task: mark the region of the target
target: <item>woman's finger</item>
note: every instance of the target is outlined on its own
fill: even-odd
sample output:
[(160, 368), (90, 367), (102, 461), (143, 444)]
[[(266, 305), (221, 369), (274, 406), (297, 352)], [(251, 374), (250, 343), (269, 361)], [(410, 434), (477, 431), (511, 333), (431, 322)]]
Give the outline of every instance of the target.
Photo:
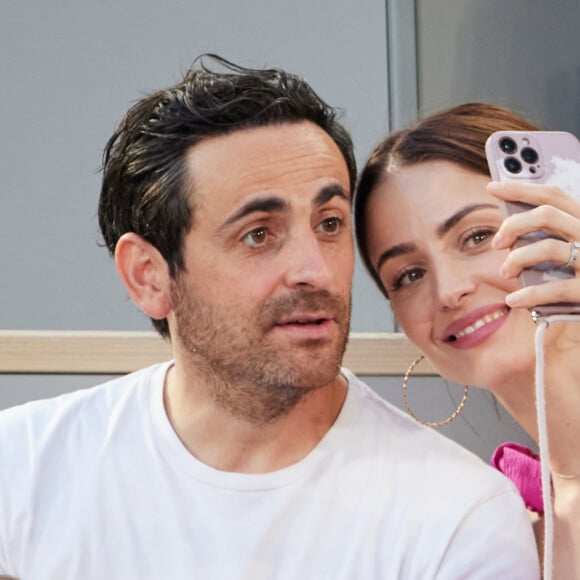
[(578, 200), (568, 193), (557, 187), (548, 185), (515, 180), (507, 182), (490, 182), (487, 187), (490, 194), (499, 199), (505, 201), (516, 201), (525, 203), (536, 206), (545, 205), (550, 205), (555, 207), (580, 219), (580, 200)]
[(580, 304), (580, 279), (576, 278), (572, 278), (567, 280), (559, 280), (543, 284), (527, 287), (510, 294), (506, 298), (506, 304), (513, 308), (532, 308), (547, 304), (564, 303)]
[(527, 236), (533, 232), (541, 231), (545, 234), (569, 241), (580, 239), (580, 219), (552, 206), (542, 205), (526, 211), (512, 215), (506, 218), (500, 227), (493, 240), (493, 247), (497, 249), (511, 248), (519, 237), (525, 236), (533, 238), (536, 236)]
[(574, 274), (580, 271), (580, 260), (578, 260), (578, 249), (580, 245), (576, 246), (575, 244), (551, 238), (547, 238), (533, 243), (517, 245), (508, 255), (501, 268), (501, 275), (507, 278), (517, 277), (523, 270), (533, 268), (537, 269), (537, 279), (543, 281)]

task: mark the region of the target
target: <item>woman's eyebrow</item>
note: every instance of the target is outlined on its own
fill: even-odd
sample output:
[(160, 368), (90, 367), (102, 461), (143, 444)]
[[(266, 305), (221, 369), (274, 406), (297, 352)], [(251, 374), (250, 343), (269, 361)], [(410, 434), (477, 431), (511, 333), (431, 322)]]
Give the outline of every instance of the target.
[(376, 272), (379, 273), (382, 266), (387, 260), (394, 258), (398, 256), (414, 252), (417, 248), (415, 244), (409, 243), (404, 243), (393, 246), (385, 251), (379, 256), (376, 267)]
[(481, 204), (474, 204), (463, 207), (443, 222), (437, 229), (437, 235), (441, 238), (453, 227), (463, 219), (464, 217), (473, 212), (482, 209), (499, 209), (499, 205), (488, 203), (483, 203)]

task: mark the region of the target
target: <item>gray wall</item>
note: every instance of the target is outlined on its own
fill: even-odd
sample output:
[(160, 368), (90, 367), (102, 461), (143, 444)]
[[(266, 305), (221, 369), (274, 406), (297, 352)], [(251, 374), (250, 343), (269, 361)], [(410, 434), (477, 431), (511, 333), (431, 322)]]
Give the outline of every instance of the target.
[(578, 27), (580, 23), (580, 2), (576, 0), (559, 0), (553, 3), (542, 0), (436, 0), (416, 0), (418, 52), (418, 100), (420, 109), (427, 113), (458, 103), (474, 100), (490, 101), (514, 109), (546, 129), (566, 130), (580, 136), (580, 43), (578, 39)]
[[(0, 273), (0, 329), (149, 329), (149, 322), (128, 301), (105, 250), (99, 247), (95, 215), (100, 179), (98, 171), (103, 145), (127, 107), (143, 94), (176, 81), (197, 54), (212, 50), (243, 64), (281, 66), (304, 75), (327, 101), (345, 109), (344, 123), (352, 132), (360, 164), (387, 129), (413, 117), (418, 107), (428, 112), (466, 100), (486, 99), (517, 108), (551, 127), (580, 132), (579, 99), (580, 71), (575, 30), (580, 17), (578, 0), (547, 3), (537, 0), (361, 0), (357, 1), (307, 0), (225, 2), (128, 0), (119, 4), (106, 0), (55, 0), (51, 2), (6, 0), (0, 6)], [(484, 391), (473, 390), (464, 415), (443, 431), (485, 458), (502, 440), (530, 441)], [(1, 377), (0, 407), (92, 384), (100, 377)], [(389, 309), (359, 266), (355, 275), (353, 325), (354, 331), (389, 331), (394, 328)], [(418, 415), (441, 419), (451, 407), (445, 385), (437, 378), (413, 380), (409, 386)], [(386, 397), (400, 406), (400, 378), (371, 377), (367, 382)], [(450, 385), (454, 398), (460, 394), (461, 387)]]

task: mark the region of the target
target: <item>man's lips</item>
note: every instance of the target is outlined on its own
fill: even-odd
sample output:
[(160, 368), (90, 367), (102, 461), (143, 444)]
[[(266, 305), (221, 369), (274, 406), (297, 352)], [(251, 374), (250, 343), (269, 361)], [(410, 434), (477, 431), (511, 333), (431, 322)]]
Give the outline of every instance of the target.
[(294, 314), (284, 318), (276, 322), (275, 326), (282, 326), (299, 325), (303, 326), (312, 325), (320, 325), (333, 319), (333, 317), (325, 313), (309, 313), (307, 314)]
[(282, 332), (287, 338), (301, 342), (306, 341), (307, 343), (318, 342), (326, 342), (336, 337), (337, 325), (333, 323), (335, 319), (327, 313), (309, 313), (307, 314), (294, 314), (286, 316), (275, 323), (274, 328), (277, 332)]
[(464, 340), (471, 335), (479, 331), (487, 337), (498, 326), (498, 322), (507, 315), (509, 308), (504, 304), (496, 304), (479, 308), (465, 316), (452, 322), (445, 330), (443, 334), (443, 341), (449, 343)]

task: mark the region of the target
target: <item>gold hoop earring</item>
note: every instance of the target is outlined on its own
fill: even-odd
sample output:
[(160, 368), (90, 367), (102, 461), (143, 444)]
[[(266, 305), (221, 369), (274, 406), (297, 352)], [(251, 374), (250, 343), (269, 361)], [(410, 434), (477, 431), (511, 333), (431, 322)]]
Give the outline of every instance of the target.
[(423, 425), (430, 427), (440, 427), (446, 425), (455, 419), (459, 415), (467, 400), (469, 387), (465, 385), (462, 399), (457, 407), (451, 416), (444, 420), (436, 422), (425, 421), (417, 417), (411, 409), (407, 397), (407, 385), (409, 377), (415, 366), (425, 359), (425, 355), (420, 355), (416, 360), (411, 363), (404, 377), (402, 387), (402, 394), (403, 402), (408, 413), (415, 420)]

